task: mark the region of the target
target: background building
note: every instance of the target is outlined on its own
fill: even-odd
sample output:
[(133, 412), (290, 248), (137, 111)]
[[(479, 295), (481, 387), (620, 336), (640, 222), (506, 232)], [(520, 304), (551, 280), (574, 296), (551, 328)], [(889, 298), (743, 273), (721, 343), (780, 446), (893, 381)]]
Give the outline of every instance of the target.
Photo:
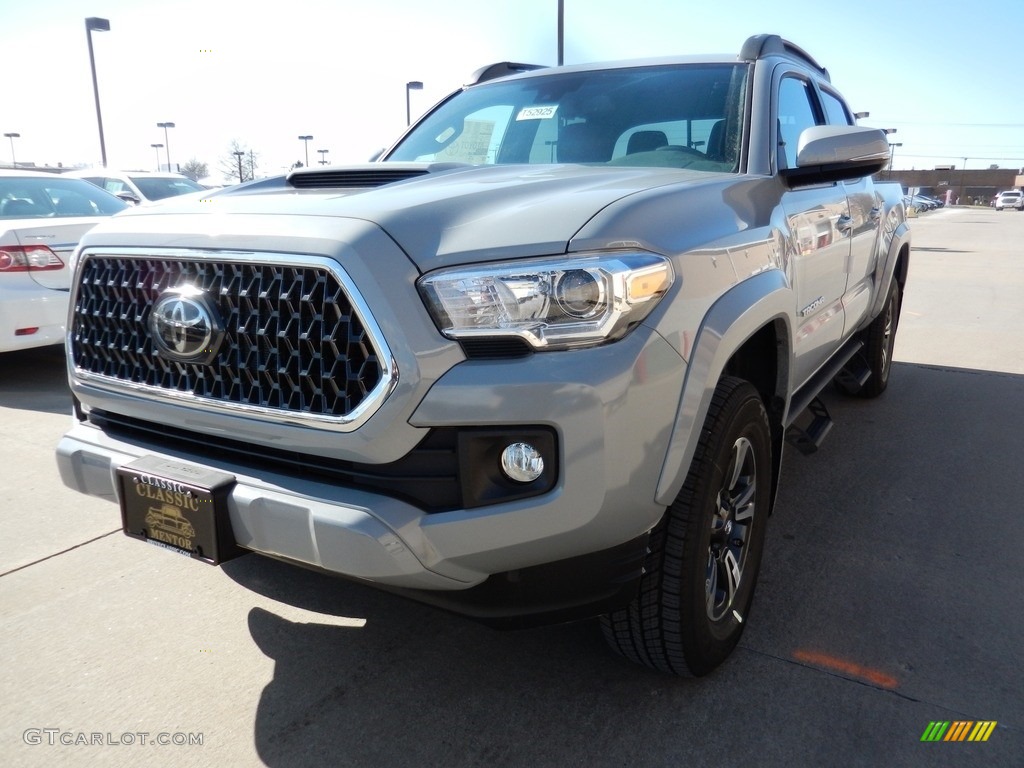
[(883, 171), (876, 176), (880, 181), (890, 180), (901, 183), (905, 190), (916, 186), (920, 194), (931, 196), (944, 200), (947, 190), (952, 190), (952, 198), (954, 202), (959, 198), (961, 204), (970, 204), (975, 201), (987, 205), (998, 192), (1024, 186), (1024, 169), (959, 169), (954, 166), (930, 170), (903, 170)]

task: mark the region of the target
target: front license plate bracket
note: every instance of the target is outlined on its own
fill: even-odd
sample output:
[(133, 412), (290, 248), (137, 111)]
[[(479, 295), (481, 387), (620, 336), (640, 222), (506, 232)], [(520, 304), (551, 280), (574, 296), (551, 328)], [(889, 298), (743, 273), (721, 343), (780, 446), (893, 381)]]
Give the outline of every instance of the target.
[(172, 460), (146, 456), (118, 468), (117, 473), (123, 532), (127, 535), (169, 549), (213, 565), (217, 565), (245, 553), (237, 544), (232, 532), (228, 508), (228, 497), (236, 481), (232, 475)]

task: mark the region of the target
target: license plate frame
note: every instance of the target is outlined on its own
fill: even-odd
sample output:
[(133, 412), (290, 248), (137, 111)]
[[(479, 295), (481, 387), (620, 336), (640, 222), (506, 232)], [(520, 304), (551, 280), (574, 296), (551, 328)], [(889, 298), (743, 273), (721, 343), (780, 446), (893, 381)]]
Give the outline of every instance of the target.
[(123, 531), (127, 536), (145, 541), (211, 565), (218, 565), (245, 553), (237, 544), (231, 528), (228, 498), (237, 479), (232, 475), (178, 461), (146, 456), (117, 468), (118, 487)]

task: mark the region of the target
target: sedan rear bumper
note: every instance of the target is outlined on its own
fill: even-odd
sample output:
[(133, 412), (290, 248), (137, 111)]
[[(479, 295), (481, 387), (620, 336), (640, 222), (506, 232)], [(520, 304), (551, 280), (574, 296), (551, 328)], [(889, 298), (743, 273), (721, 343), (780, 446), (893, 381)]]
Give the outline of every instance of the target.
[(69, 298), (69, 291), (49, 289), (39, 286), (26, 275), (4, 275), (0, 289), (0, 352), (4, 352), (63, 343)]

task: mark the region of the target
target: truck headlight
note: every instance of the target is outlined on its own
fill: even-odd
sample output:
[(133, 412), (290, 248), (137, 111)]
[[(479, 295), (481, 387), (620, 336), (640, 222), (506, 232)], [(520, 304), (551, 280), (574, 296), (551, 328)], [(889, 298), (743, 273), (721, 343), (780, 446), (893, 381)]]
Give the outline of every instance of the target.
[(620, 338), (650, 312), (672, 284), (674, 276), (670, 262), (665, 257), (643, 252), (616, 252), (496, 263), (441, 269), (419, 279), (418, 287), (439, 330), (448, 338), (459, 340), (501, 337), (521, 337), (537, 350), (588, 346)]

